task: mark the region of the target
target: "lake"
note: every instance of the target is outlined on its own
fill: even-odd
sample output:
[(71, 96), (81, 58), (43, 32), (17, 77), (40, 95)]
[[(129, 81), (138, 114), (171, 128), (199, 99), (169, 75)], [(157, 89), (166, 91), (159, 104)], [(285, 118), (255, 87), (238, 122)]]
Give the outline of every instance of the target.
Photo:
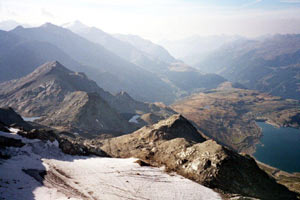
[(271, 166), (275, 167), (288, 172), (300, 172), (300, 130), (298, 129), (282, 127), (283, 128), (277, 128), (263, 122), (257, 122), (258, 126), (262, 128), (263, 135), (261, 139), (261, 144), (256, 145), (256, 151), (253, 155), (256, 159)]

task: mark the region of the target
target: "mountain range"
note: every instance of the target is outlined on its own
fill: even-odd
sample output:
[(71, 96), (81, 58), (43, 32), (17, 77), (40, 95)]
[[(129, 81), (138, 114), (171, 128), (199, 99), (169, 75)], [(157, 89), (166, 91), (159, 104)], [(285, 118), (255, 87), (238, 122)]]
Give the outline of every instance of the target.
[[(300, 63), (300, 35), (277, 35), (251, 39), (234, 36), (195, 37), (173, 43), (169, 41), (169, 48), (176, 53), (175, 57), (162, 46), (135, 35), (109, 34), (96, 27), (90, 27), (77, 21), (59, 26), (49, 23), (36, 27), (26, 28), (18, 26), (14, 22), (0, 23), (0, 28), (11, 25), (0, 33), (0, 195), (12, 199), (32, 199), (37, 196), (44, 196), (36, 192), (43, 190), (48, 196), (90, 199), (113, 198), (145, 199), (156, 195), (158, 185), (165, 187), (176, 179), (178, 184), (190, 182), (184, 186), (193, 187), (199, 183), (217, 199), (295, 199), (299, 198), (299, 173), (289, 174), (258, 162), (251, 156), (262, 136), (262, 131), (256, 122), (261, 121), (277, 127), (287, 127), (300, 128)], [(207, 194), (195, 197), (196, 192), (186, 188), (181, 191), (195, 199), (206, 198)], [(145, 178), (148, 185), (140, 184)], [(140, 181), (138, 186), (136, 180)], [(156, 187), (152, 188), (154, 182)]]
[(166, 81), (172, 88), (177, 96), (181, 97), (182, 96), (188, 95), (195, 90), (207, 89), (214, 88), (221, 83), (225, 81), (225, 79), (215, 74), (204, 74), (195, 68), (189, 66), (181, 61), (177, 60), (165, 49), (161, 46), (153, 43), (140, 37), (135, 35), (109, 34), (97, 28), (87, 26), (78, 21), (72, 23), (64, 24), (63, 26), (92, 42), (94, 42), (102, 45), (122, 58), (158, 75), (161, 79)]
[(201, 71), (218, 74), (233, 82), (238, 82), (251, 89), (254, 89), (274, 95), (286, 98), (300, 99), (300, 77), (300, 69), (299, 65), (300, 51), (300, 35), (294, 34), (288, 35), (277, 35), (260, 38), (249, 40), (250, 39), (239, 40), (228, 44), (216, 50), (209, 55), (201, 62), (195, 65)]
[[(217, 85), (225, 80), (217, 75), (205, 77), (206, 75), (193, 68), (193, 74), (189, 73), (191, 67), (181, 62), (177, 62), (164, 48), (151, 42), (136, 36), (112, 35), (106, 33), (96, 28), (90, 27), (80, 24), (80, 28), (74, 28), (74, 25), (63, 25), (74, 31), (48, 23), (39, 27), (27, 28), (19, 26), (10, 31), (1, 31), (1, 35), (0, 39), (3, 45), (0, 49), (1, 67), (0, 81), (5, 81), (21, 77), (27, 75), (37, 67), (48, 61), (57, 60), (71, 69), (75, 71), (80, 71), (84, 72), (99, 85), (106, 90), (112, 93), (117, 93), (121, 91), (126, 91), (133, 97), (138, 100), (152, 102), (157, 101), (169, 104), (178, 98), (188, 95), (194, 90), (201, 89), (206, 89), (207, 85), (203, 84), (202, 79), (209, 79)], [(181, 71), (174, 70), (174, 65), (181, 65)], [(172, 77), (181, 77), (182, 80), (178, 81)], [(189, 85), (189, 87), (182, 86), (182, 82)], [(134, 46), (134, 42), (140, 44)], [(193, 83), (189, 80), (193, 78)]]
[(61, 130), (67, 130), (72, 132), (93, 134), (108, 133), (118, 133), (131, 131), (138, 127), (148, 123), (141, 120), (141, 124), (128, 122), (128, 116), (131, 117), (137, 114), (141, 115), (151, 113), (159, 118), (167, 117), (175, 112), (166, 107), (154, 104), (139, 102), (130, 97), (127, 93), (123, 92), (113, 95), (99, 87), (95, 82), (87, 78), (86, 74), (71, 71), (58, 62), (54, 61), (40, 66), (27, 76), (0, 84), (0, 105), (12, 107), (24, 116), (42, 117), (37, 120), (41, 124), (57, 128)]

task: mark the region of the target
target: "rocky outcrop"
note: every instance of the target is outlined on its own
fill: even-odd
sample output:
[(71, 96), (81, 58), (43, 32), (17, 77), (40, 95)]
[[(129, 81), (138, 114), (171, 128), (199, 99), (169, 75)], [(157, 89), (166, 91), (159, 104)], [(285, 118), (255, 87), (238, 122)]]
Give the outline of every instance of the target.
[(45, 115), (60, 105), (66, 95), (72, 92), (78, 91), (95, 92), (104, 97), (110, 96), (110, 94), (97, 86), (95, 82), (90, 80), (82, 73), (73, 72), (62, 65), (59, 62), (55, 61), (53, 62), (49, 62), (39, 67), (33, 72), (25, 77), (0, 84), (0, 105), (13, 107), (16, 111), (24, 116), (40, 116)]
[(13, 126), (22, 127), (26, 129), (29, 129), (31, 126), (23, 120), (23, 118), (18, 114), (10, 107), (4, 107), (0, 108), (0, 130), (7, 132), (7, 128), (6, 130), (5, 126)]
[(101, 149), (111, 156), (124, 158), (129, 157), (136, 157), (154, 166), (165, 166), (167, 170), (174, 171), (199, 183), (223, 192), (227, 194), (236, 194), (263, 199), (292, 199), (296, 197), (294, 193), (291, 192), (283, 186), (278, 184), (256, 165), (255, 160), (248, 156), (241, 155), (222, 146), (211, 140), (205, 140), (189, 121), (179, 115), (175, 115), (169, 118), (151, 126), (144, 127), (131, 134), (100, 141), (94, 140), (91, 144), (101, 146)]
[(1, 148), (10, 147), (21, 147), (25, 145), (26, 144), (22, 143), (22, 141), (18, 139), (11, 138), (0, 136), (0, 150)]
[(38, 139), (46, 142), (48, 141), (53, 142), (57, 141), (57, 144), (62, 151), (63, 152), (70, 155), (80, 155), (85, 156), (94, 155), (104, 157), (108, 157), (108, 156), (105, 152), (100, 149), (97, 149), (91, 146), (87, 146), (85, 145), (83, 140), (79, 138), (72, 137), (68, 137), (73, 135), (66, 133), (68, 132), (58, 132), (53, 130), (39, 129), (31, 129), (30, 131), (20, 130), (17, 134), (23, 137), (30, 139)]
[(64, 99), (60, 105), (54, 110), (49, 112), (46, 116), (39, 119), (35, 121), (45, 125), (56, 128), (60, 130), (75, 132), (84, 135), (97, 135), (104, 134), (119, 135), (123, 133), (127, 133), (134, 130), (134, 126), (124, 119), (114, 110), (96, 93), (89, 93), (78, 91), (66, 95)]

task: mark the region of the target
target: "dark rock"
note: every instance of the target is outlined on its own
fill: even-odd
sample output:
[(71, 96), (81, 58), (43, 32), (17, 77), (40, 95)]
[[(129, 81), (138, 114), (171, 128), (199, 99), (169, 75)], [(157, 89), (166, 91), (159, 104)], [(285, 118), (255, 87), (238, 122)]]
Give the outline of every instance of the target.
[(3, 107), (1, 108), (0, 109), (0, 122), (5, 125), (10, 126), (14, 125), (14, 127), (22, 127), (26, 129), (29, 129), (31, 126), (23, 120), (23, 118), (19, 115), (10, 107)]
[(20, 139), (9, 138), (9, 137), (0, 136), (0, 148), (11, 147), (21, 147), (25, 145)]
[(135, 161), (135, 163), (139, 164), (141, 166), (152, 166), (150, 164), (143, 161), (139, 159), (140, 160)]

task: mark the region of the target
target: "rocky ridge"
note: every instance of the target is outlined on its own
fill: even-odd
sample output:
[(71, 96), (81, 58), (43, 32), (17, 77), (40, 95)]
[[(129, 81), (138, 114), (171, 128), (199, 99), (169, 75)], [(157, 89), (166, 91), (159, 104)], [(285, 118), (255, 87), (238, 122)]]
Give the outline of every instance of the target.
[[(46, 63), (38, 68), (33, 72), (25, 77), (18, 79), (6, 82), (0, 84), (0, 106), (8, 106), (12, 107), (23, 116), (34, 117), (43, 117), (38, 121), (45, 125), (49, 125), (59, 127), (63, 130), (74, 131), (81, 133), (86, 132), (94, 132), (94, 134), (101, 132), (116, 132), (120, 133), (133, 131), (135, 127), (142, 127), (145, 123), (138, 124), (129, 123), (127, 118), (124, 118), (124, 114), (131, 116), (138, 114), (144, 114), (149, 112), (162, 117), (167, 117), (175, 112), (168, 108), (158, 104), (140, 102), (133, 99), (125, 92), (121, 92), (117, 95), (113, 95), (99, 87), (95, 82), (91, 80), (83, 73), (71, 71), (56, 61)], [(81, 112), (83, 107), (86, 108), (93, 104), (99, 104), (93, 107), (95, 113), (87, 112)], [(85, 124), (75, 120), (76, 116), (82, 119), (87, 119)], [(66, 118), (69, 116), (73, 116), (74, 121)], [(70, 110), (66, 110), (67, 106)], [(107, 119), (103, 116), (106, 115)]]
[(151, 126), (144, 127), (131, 134), (105, 140), (92, 140), (91, 145), (100, 146), (102, 150), (111, 156), (124, 158), (131, 157), (136, 157), (153, 166), (165, 166), (166, 170), (170, 171), (174, 171), (199, 183), (222, 192), (227, 196), (231, 196), (235, 194), (263, 199), (293, 199), (297, 196), (283, 186), (278, 184), (262, 170), (258, 167), (254, 159), (246, 155), (241, 155), (218, 144), (212, 140), (205, 140), (198, 131), (194, 128), (190, 122), (180, 115), (175, 115), (169, 118)]

